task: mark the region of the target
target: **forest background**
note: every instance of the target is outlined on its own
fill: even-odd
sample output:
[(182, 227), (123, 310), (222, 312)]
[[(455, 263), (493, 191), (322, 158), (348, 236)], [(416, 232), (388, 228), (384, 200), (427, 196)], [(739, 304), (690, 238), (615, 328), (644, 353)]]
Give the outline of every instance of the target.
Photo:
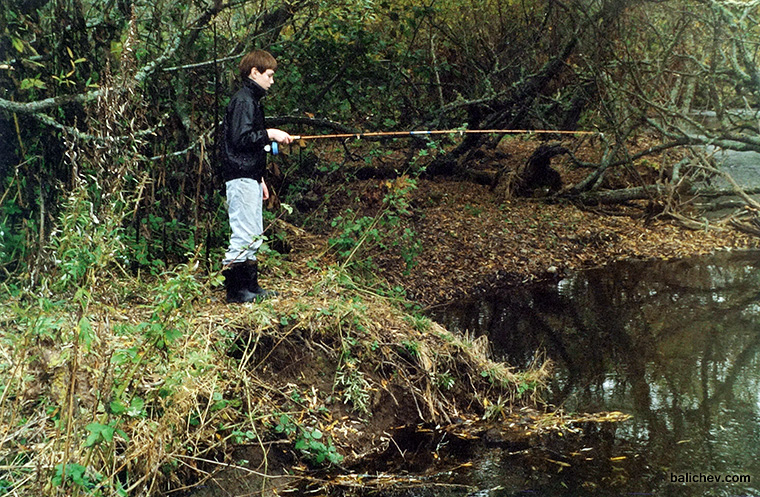
[[(132, 421), (153, 417), (146, 392), (136, 395), (132, 377), (146, 369), (145, 350), (166, 355), (188, 327), (181, 311), (204, 293), (198, 270), (218, 284), (219, 259), (227, 238), (222, 184), (216, 172), (215, 126), (238, 83), (235, 68), (241, 56), (255, 47), (270, 50), (279, 62), (275, 84), (265, 103), (270, 124), (297, 134), (425, 129), (531, 129), (596, 131), (594, 153), (581, 157), (564, 147), (547, 145), (546, 154), (568, 154), (577, 173), (571, 185), (542, 184), (551, 200), (620, 202), (643, 199), (671, 218), (697, 226), (678, 196), (720, 171), (701, 150), (710, 145), (738, 151), (759, 151), (758, 2), (703, 0), (650, 1), (594, 0), (333, 1), (329, 0), (255, 1), (3, 0), (0, 24), (0, 281), (11, 308), (2, 318), (11, 330), (1, 371), (8, 377), (0, 397), (6, 432), (0, 447), (8, 466), (19, 469), (0, 488), (22, 488), (35, 458), (10, 442), (35, 411), (58, 431), (56, 458), (49, 459), (47, 491), (69, 485), (93, 493), (105, 489), (154, 491), (153, 484), (174, 469), (144, 468), (131, 480), (114, 461), (131, 458), (116, 444)], [(288, 250), (288, 233), (331, 233), (330, 249), (342, 267), (372, 273), (371, 249), (401, 244), (401, 259), (411, 266), (416, 253), (415, 234), (401, 222), (412, 208), (405, 197), (421, 177), (479, 178), (473, 166), (499, 139), (486, 135), (451, 136), (443, 139), (366, 142), (359, 157), (348, 143), (334, 142), (326, 153), (315, 140), (273, 159), (272, 184), (276, 198), (266, 216), (273, 227), (282, 219), (289, 227), (267, 232), (273, 257)], [(91, 423), (80, 422), (80, 441), (73, 411), (77, 362), (100, 340), (94, 303), (114, 299), (114, 309), (138, 295), (144, 319), (116, 333), (143, 336), (143, 343), (120, 349), (107, 409), (95, 401)], [(379, 212), (369, 217), (331, 207), (331, 201), (349, 195), (351, 181), (370, 177), (391, 178)], [(12, 352), (24, 349), (70, 351), (42, 361), (54, 381), (56, 367), (68, 371), (70, 390), (40, 401), (29, 389), (40, 369), (40, 357)], [(98, 289), (113, 281), (130, 282), (106, 299)], [(632, 180), (614, 185), (605, 179), (622, 169)], [(316, 443), (309, 430), (293, 425), (294, 437)], [(354, 382), (352, 405), (367, 405)], [(325, 444), (315, 453), (338, 460)], [(289, 318), (279, 313), (276, 320), (285, 329)], [(440, 371), (437, 386), (450, 384)], [(343, 343), (341, 365), (349, 364)], [(154, 403), (171, 395), (162, 389)]]
[[(673, 186), (690, 179), (683, 156), (658, 153), (688, 144), (711, 144), (739, 150), (758, 150), (756, 104), (759, 85), (754, 2), (492, 1), (442, 2), (157, 2), (5, 1), (1, 20), (0, 170), (3, 192), (0, 202), (0, 265), (4, 279), (24, 273), (33, 284), (51, 259), (62, 260), (66, 219), (102, 236), (118, 231), (110, 257), (118, 251), (133, 266), (151, 266), (180, 261), (200, 247), (219, 247), (224, 237), (220, 181), (214, 171), (214, 129), (237, 82), (235, 67), (241, 55), (254, 47), (266, 47), (280, 60), (277, 82), (266, 103), (270, 124), (289, 128), (295, 135), (313, 132), (465, 128), (589, 130), (603, 132), (599, 157), (576, 165), (590, 174), (564, 193), (577, 195), (602, 186), (601, 178), (610, 169), (626, 167), (643, 158)], [(313, 210), (308, 200), (314, 171), (292, 159), (276, 179), (276, 194), (284, 204)], [(476, 150), (488, 138), (469, 136), (428, 172), (461, 172), (471, 163), (461, 157)], [(631, 138), (646, 133), (657, 135), (650, 148), (631, 150)], [(718, 127), (703, 128), (698, 117), (707, 112), (717, 115)], [(415, 154), (427, 145), (416, 140), (406, 143)]]

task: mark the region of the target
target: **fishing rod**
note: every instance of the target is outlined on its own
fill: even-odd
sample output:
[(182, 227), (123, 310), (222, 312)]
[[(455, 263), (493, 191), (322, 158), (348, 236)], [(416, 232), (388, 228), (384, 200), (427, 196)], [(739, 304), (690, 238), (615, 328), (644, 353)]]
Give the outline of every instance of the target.
[[(559, 134), (584, 135), (599, 134), (598, 132), (589, 131), (554, 130), (502, 129), (449, 129), (445, 130), (419, 130), (346, 133), (315, 135), (292, 135), (293, 141), (299, 143), (303, 148), (307, 140), (330, 139), (336, 139), (384, 137), (388, 138), (399, 137), (429, 136), (433, 135), (456, 134), (462, 135), (469, 134)], [(279, 152), (279, 143), (273, 142), (264, 149), (276, 156)]]
[(594, 134), (597, 132), (587, 131), (549, 130), (505, 129), (449, 129), (447, 130), (422, 130), (400, 131), (368, 132), (331, 134), (325, 135), (309, 135), (293, 136), (294, 141), (303, 140), (327, 139), (356, 138), (358, 139), (370, 137), (394, 137), (417, 136), (448, 134), (458, 134), (462, 135), (467, 134)]

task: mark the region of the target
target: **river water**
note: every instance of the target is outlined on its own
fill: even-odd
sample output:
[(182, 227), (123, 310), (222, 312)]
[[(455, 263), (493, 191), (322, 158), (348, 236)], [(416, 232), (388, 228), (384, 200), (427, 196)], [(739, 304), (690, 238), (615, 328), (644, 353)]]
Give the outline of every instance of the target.
[(473, 464), (450, 475), (448, 483), (467, 485), (468, 491), (449, 491), (463, 496), (475, 489), (478, 496), (557, 495), (760, 496), (760, 252), (735, 252), (672, 262), (645, 261), (617, 263), (604, 268), (581, 272), (558, 281), (510, 290), (470, 301), (461, 301), (435, 312), (434, 318), (451, 328), (490, 336), (495, 357), (522, 368), (534, 361), (537, 350), (556, 363), (556, 373), (544, 398), (567, 412), (620, 411), (633, 416), (627, 421), (605, 426), (568, 439), (566, 445), (556, 441), (534, 449), (485, 445), (461, 455)]
[[(677, 261), (627, 261), (577, 273), (559, 280), (515, 288), (457, 302), (435, 310), (432, 317), (451, 329), (490, 337), (494, 357), (522, 369), (546, 357), (554, 363), (554, 372), (543, 399), (568, 414), (618, 411), (631, 416), (629, 420), (612, 423), (587, 423), (577, 429), (537, 436), (530, 440), (481, 439), (465, 441), (431, 430), (398, 436), (398, 443), (412, 442), (389, 452), (405, 454), (401, 460), (380, 461), (366, 475), (392, 475), (387, 486), (372, 486), (365, 491), (354, 488), (347, 495), (409, 497), (624, 496), (647, 495), (673, 497), (760, 496), (760, 252), (738, 251)], [(261, 488), (253, 492), (210, 492), (214, 495), (259, 495)], [(320, 487), (308, 494), (322, 495)]]

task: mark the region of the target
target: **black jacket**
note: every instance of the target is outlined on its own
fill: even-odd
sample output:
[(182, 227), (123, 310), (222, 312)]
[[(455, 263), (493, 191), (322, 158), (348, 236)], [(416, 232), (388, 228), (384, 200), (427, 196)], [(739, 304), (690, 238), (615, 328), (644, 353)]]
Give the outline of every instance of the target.
[(250, 79), (246, 79), (241, 89), (234, 94), (227, 107), (223, 125), (223, 138), (221, 146), (222, 172), (225, 181), (240, 178), (250, 178), (261, 181), (266, 168), (266, 153), (264, 148), (269, 142), (264, 122), (264, 115), (260, 100), (266, 95), (266, 91)]

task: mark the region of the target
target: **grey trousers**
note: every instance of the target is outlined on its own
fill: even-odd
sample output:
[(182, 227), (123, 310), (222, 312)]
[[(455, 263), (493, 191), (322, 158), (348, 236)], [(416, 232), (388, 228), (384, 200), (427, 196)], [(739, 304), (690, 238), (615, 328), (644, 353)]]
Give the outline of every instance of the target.
[(247, 260), (256, 260), (256, 253), (263, 242), (263, 189), (261, 183), (255, 180), (247, 178), (239, 178), (226, 182), (227, 206), (231, 231), (230, 242), (223, 261), (224, 265)]

